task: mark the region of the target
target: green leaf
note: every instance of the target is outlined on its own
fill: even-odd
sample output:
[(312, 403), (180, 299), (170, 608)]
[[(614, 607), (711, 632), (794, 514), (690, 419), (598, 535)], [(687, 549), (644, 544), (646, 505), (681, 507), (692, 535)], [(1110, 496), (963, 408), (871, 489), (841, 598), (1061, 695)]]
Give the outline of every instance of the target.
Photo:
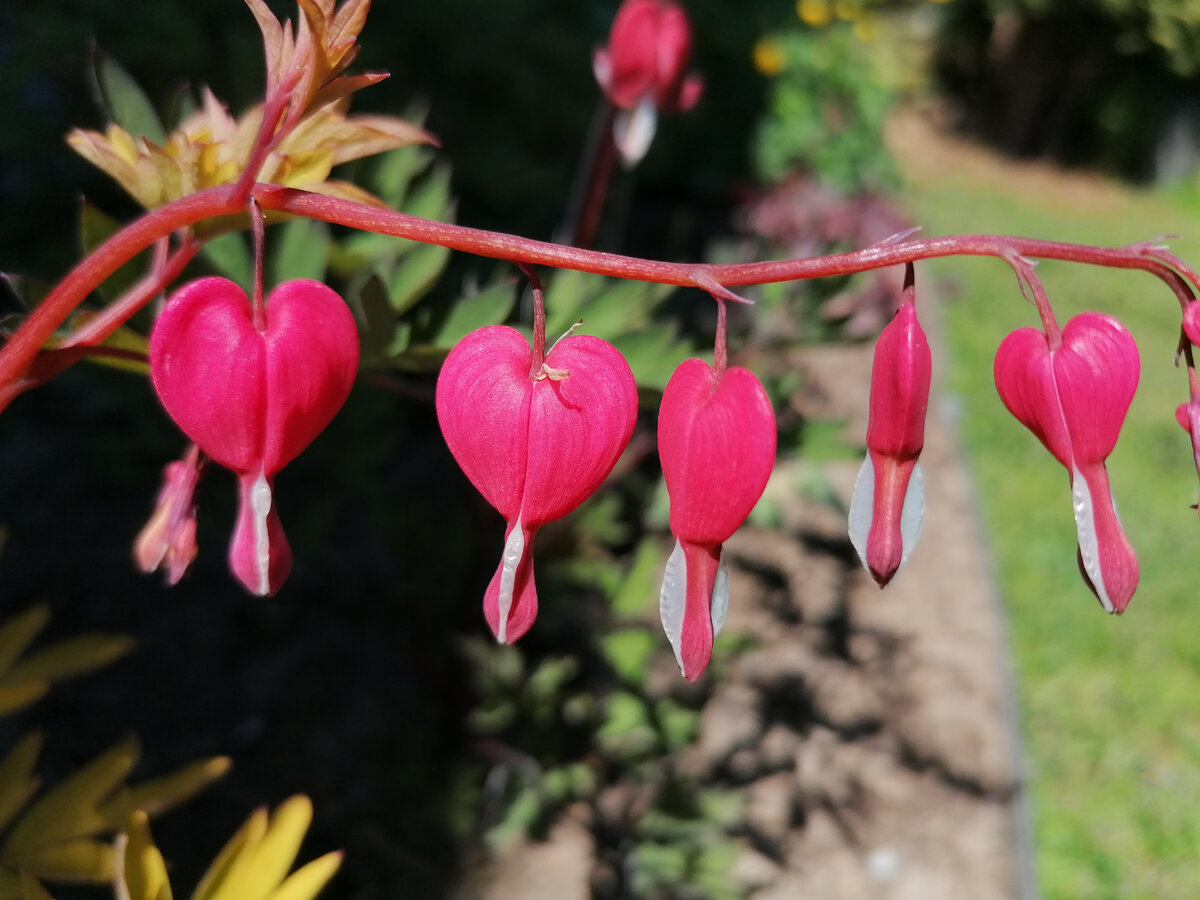
[(101, 814), (115, 827), (125, 820), (136, 809), (150, 815), (156, 815), (187, 800), (216, 780), (224, 776), (231, 766), (231, 759), (222, 756), (203, 760), (184, 766), (171, 773), (120, 790), (101, 810)]
[(228, 232), (205, 242), (202, 253), (220, 274), (245, 288), (253, 282), (254, 265), (250, 250), (241, 232)]
[(661, 392), (680, 363), (694, 355), (690, 346), (678, 338), (674, 323), (664, 323), (617, 336), (611, 341), (626, 358), (641, 390), (652, 388)]
[(211, 896), (213, 900), (259, 900), (280, 885), (294, 862), (302, 841), (312, 820), (313, 811), (311, 802), (306, 796), (296, 795), (279, 806), (271, 817), (261, 839), (245, 847)]
[(173, 900), (169, 878), (163, 857), (154, 843), (149, 828), (146, 812), (137, 809), (130, 816), (126, 825), (122, 867), (124, 885), (128, 892), (128, 900)]
[(8, 619), (0, 627), (0, 673), (7, 672), (37, 636), (45, 627), (49, 620), (50, 612), (49, 606), (45, 604), (38, 604)]
[(225, 845), (203, 875), (192, 896), (192, 900), (212, 900), (221, 890), (227, 878), (232, 874), (236, 876), (236, 868), (245, 864), (245, 860), (253, 855), (255, 849), (268, 829), (268, 815), (265, 808), (259, 808), (253, 812), (242, 826)]
[(575, 657), (565, 656), (547, 658), (540, 663), (527, 678), (525, 689), (527, 699), (534, 704), (558, 703), (563, 688), (579, 673), (579, 662)]
[[(368, 181), (371, 191), (390, 206), (397, 209), (401, 207), (413, 179), (430, 164), (434, 156), (427, 149), (416, 145), (391, 150), (377, 158), (374, 170)], [(420, 120), (409, 119), (418, 125)]]
[(22, 868), (36, 875), (53, 880), (65, 880), (98, 883), (108, 882), (112, 879), (115, 853), (111, 844), (88, 837), (80, 837), (44, 846), (29, 848), (20, 854), (19, 861)]
[(380, 363), (388, 358), (386, 352), (392, 341), (396, 330), (395, 314), (389, 303), (385, 284), (379, 273), (373, 272), (347, 290), (346, 299), (359, 326), (360, 338), (360, 358), (364, 364)]
[(164, 128), (150, 100), (129, 74), (105, 52), (96, 45), (93, 54), (93, 71), (97, 88), (110, 120), (135, 136), (143, 136), (161, 146), (165, 143), (166, 137)]
[(37, 701), (47, 693), (51, 686), (50, 681), (31, 681), (27, 680), (9, 684), (0, 684), (0, 716), (9, 714), (25, 707)]
[(401, 314), (413, 306), (436, 282), (448, 260), (449, 248), (427, 244), (419, 246), (401, 259), (389, 281), (388, 290), (390, 303), (395, 312)]
[(452, 304), (448, 315), (439, 328), (433, 341), (434, 345), (440, 348), (451, 348), (468, 334), (481, 327), (502, 323), (509, 315), (516, 301), (517, 293), (512, 282), (498, 281), (483, 290), (472, 295), (461, 297)]
[[(109, 216), (85, 199), (81, 202), (79, 219), (80, 237), (84, 257), (91, 254), (97, 247), (123, 227), (121, 223)], [(106, 301), (115, 300), (136, 284), (146, 273), (152, 251), (146, 250), (136, 255), (105, 280), (97, 290)]]
[(108, 820), (99, 811), (99, 805), (110, 796), (127, 775), (139, 757), (140, 749), (136, 739), (130, 738), (111, 748), (37, 800), (12, 828), (4, 845), (4, 858), (25, 860), (32, 851), (65, 841), (97, 834), (109, 827)]
[(40, 280), (24, 275), (12, 273), (0, 273), (0, 277), (6, 284), (12, 294), (18, 301), (25, 311), (29, 312), (35, 309), (50, 291), (51, 285)]
[(612, 609), (617, 617), (623, 619), (642, 618), (652, 609), (657, 607), (666, 556), (662, 551), (656, 538), (646, 538), (639, 543), (634, 554), (633, 561), (613, 600)]
[(40, 784), (40, 779), (32, 774), (43, 743), (43, 736), (38, 732), (32, 732), (22, 737), (10, 750), (0, 765), (0, 830), (6, 827), (20, 809), (36, 791)]
[(622, 630), (611, 632), (601, 638), (601, 649), (607, 661), (622, 681), (631, 685), (641, 685), (645, 677), (649, 660), (657, 646), (657, 636), (643, 628), (628, 628)]
[(275, 890), (268, 895), (266, 900), (310, 900), (320, 892), (337, 871), (343, 861), (343, 853), (336, 851), (324, 855), (308, 863), (293, 873)]
[(102, 667), (128, 653), (136, 643), (129, 636), (93, 634), (63, 640), (28, 656), (10, 670), (3, 680), (42, 680), (57, 681)]
[(276, 228), (278, 234), (269, 271), (272, 285), (296, 279), (324, 280), (330, 249), (330, 238), (329, 227), (326, 223), (315, 220), (299, 218), (287, 222)]
[(36, 877), (28, 872), (22, 872), (20, 876), (20, 895), (21, 900), (53, 900), (51, 895)]
[(581, 318), (583, 309), (586, 303), (604, 284), (604, 279), (599, 276), (573, 270), (561, 270), (555, 274), (552, 280), (546, 287), (546, 331), (552, 340), (566, 331)]
[(699, 712), (683, 706), (668, 697), (657, 701), (655, 709), (664, 741), (670, 751), (679, 750), (693, 739), (698, 728)]

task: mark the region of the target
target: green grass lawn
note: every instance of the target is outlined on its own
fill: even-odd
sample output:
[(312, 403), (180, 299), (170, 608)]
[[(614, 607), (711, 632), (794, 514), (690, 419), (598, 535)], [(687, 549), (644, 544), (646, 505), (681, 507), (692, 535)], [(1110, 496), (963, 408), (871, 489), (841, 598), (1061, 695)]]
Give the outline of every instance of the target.
[[(991, 375), (995, 349), (1010, 329), (1039, 323), (1034, 308), (1023, 300), (1010, 269), (998, 261), (963, 258), (920, 265), (917, 285), (938, 285), (947, 352), (935, 359), (935, 377), (962, 406), (961, 435), (971, 461), (1009, 615), (1032, 781), (1038, 873), (1045, 898), (1192, 900), (1200, 894), (1200, 527), (1196, 512), (1197, 482), (1187, 436), (1174, 420), (1174, 408), (1187, 397), (1185, 371), (1171, 365), (1179, 327), (1179, 308), (1172, 292), (1151, 275), (1050, 262), (1038, 266), (1062, 324), (1083, 309), (1108, 312), (1122, 319), (1137, 339), (1142, 361), (1141, 384), (1109, 467), (1121, 517), (1141, 562), (1141, 586), (1124, 616), (1106, 616), (1083, 583), (1075, 562), (1075, 538), (1066, 471), (1000, 404)], [(1103, 184), (1060, 192), (1007, 166), (956, 177), (946, 166), (938, 173), (912, 174), (908, 208), (927, 237), (965, 231), (1014, 234), (1115, 246), (1177, 233), (1171, 249), (1200, 267), (1200, 208), (1160, 194), (1126, 192)]]

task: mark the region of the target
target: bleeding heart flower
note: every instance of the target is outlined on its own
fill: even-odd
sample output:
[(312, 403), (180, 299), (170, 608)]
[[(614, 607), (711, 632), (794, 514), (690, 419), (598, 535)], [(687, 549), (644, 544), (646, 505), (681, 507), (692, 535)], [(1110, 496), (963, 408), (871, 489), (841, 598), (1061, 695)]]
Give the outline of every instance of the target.
[(920, 534), (924, 508), (923, 474), (917, 461), (923, 447), (925, 421), (931, 378), (931, 354), (927, 339), (917, 319), (914, 302), (906, 301), (878, 338), (873, 360), (866, 458), (859, 472), (849, 511), (849, 536), (861, 560), (881, 587), (885, 586), (907, 559)]
[(993, 371), (998, 391), (1007, 409), (1039, 438), (1070, 474), (1081, 572), (1107, 612), (1122, 613), (1136, 589), (1139, 570), (1135, 553), (1123, 531), (1113, 501), (1105, 460), (1113, 449), (1137, 386), (1141, 365), (1134, 340), (1122, 324), (1109, 316), (1087, 312), (1071, 319), (1063, 330), (1061, 345), (1052, 349), (1045, 334), (1035, 328), (1022, 328), (1007, 336), (998, 350)]
[(207, 456), (236, 473), (239, 481), (239, 511), (229, 553), (231, 569), (248, 590), (260, 595), (275, 594), (289, 573), (292, 558), (273, 500), (273, 477), (320, 433), (342, 406), (356, 378), (359, 352), (355, 320), (338, 294), (316, 281), (298, 280), (279, 285), (267, 299), (262, 331), (254, 326), (250, 301), (239, 286), (223, 278), (209, 277), (186, 284), (166, 304), (151, 334), (150, 359), (153, 384), (167, 412)]
[(598, 83), (613, 105), (620, 110), (614, 123), (614, 140), (625, 164), (631, 166), (643, 157), (654, 135), (658, 112), (671, 113), (686, 111), (698, 102), (704, 84), (698, 75), (685, 73), (691, 51), (691, 30), (685, 13), (679, 5), (669, 0), (626, 0), (619, 9), (611, 31), (608, 47), (595, 51), (593, 65)]
[(723, 623), (728, 604), (728, 580), (722, 564), (722, 545), (745, 520), (764, 490), (775, 460), (776, 430), (774, 411), (763, 387), (751, 371), (734, 366), (719, 374), (700, 359), (688, 359), (677, 368), (664, 390), (658, 425), (659, 454), (670, 499), (670, 527), (677, 540), (666, 568), (660, 596), (660, 616), (683, 676), (694, 682), (709, 664), (714, 637)]
[(630, 440), (637, 417), (637, 387), (627, 362), (613, 346), (593, 336), (570, 336), (558, 341), (541, 364), (535, 365), (530, 345), (518, 331), (505, 326), (487, 326), (468, 335), (447, 356), (437, 382), (436, 401), (438, 420), (449, 449), (468, 478), (507, 521), (506, 540), (501, 562), (485, 593), (483, 613), (499, 642), (513, 642), (529, 630), (538, 612), (532, 553), (537, 529), (577, 508), (602, 483)]

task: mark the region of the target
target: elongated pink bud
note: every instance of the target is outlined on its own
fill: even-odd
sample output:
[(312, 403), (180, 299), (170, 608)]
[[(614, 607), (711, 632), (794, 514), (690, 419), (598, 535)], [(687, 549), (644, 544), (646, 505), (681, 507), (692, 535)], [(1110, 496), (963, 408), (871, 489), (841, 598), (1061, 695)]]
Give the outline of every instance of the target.
[(1083, 313), (1071, 319), (1063, 330), (1061, 346), (1051, 350), (1044, 333), (1034, 328), (1022, 328), (1007, 336), (998, 350), (994, 367), (995, 381), (1002, 401), (1012, 414), (1035, 434), (1069, 472), (1081, 567), (1088, 584), (1108, 613), (1122, 613), (1135, 591), (1139, 575), (1137, 559), (1117, 516), (1105, 463), (1114, 446), (1136, 389), (1140, 371), (1140, 361), (1134, 339), (1117, 319), (1097, 313)]
[(439, 376), (436, 394), (438, 420), (449, 449), (469, 479), (508, 523), (501, 561), (484, 597), (484, 615), (499, 642), (514, 642), (530, 628), (538, 612), (532, 553), (537, 528), (567, 514), (594, 492), (614, 466), (631, 437), (637, 416), (637, 390), (633, 375), (621, 354), (611, 345), (595, 337), (574, 335), (561, 339), (547, 355), (544, 364), (534, 373), (532, 349), (520, 332), (505, 326), (488, 326), (469, 334), (449, 353)]
[(931, 355), (927, 339), (917, 319), (914, 302), (905, 302), (881, 334), (875, 348), (872, 375), (866, 457), (857, 478), (849, 513), (849, 534), (862, 562), (880, 586), (885, 586), (907, 559), (920, 534), (924, 508), (923, 476), (917, 460), (923, 448), (925, 422), (931, 379)]
[(343, 300), (329, 288), (315, 281), (299, 280), (280, 285), (268, 296), (262, 332), (253, 325), (249, 299), (237, 284), (213, 276), (185, 284), (166, 304), (151, 334), (150, 360), (153, 385), (169, 415), (206, 455), (234, 472), (239, 478), (239, 514), (229, 552), (232, 571), (249, 590), (260, 595), (276, 593), (290, 570), (291, 554), (278, 519), (273, 496), (273, 477), (320, 433), (344, 403), (357, 373), (359, 347), (355, 322)]
[(670, 527), (677, 544), (668, 562), (660, 596), (660, 616), (683, 676), (693, 682), (702, 674), (710, 661), (714, 637), (723, 623), (728, 603), (728, 584), (721, 565), (722, 545), (745, 520), (764, 490), (775, 460), (776, 432), (774, 412), (763, 386), (749, 370), (734, 366), (719, 374), (700, 359), (689, 359), (679, 366), (664, 389), (658, 424), (659, 453), (671, 504)]

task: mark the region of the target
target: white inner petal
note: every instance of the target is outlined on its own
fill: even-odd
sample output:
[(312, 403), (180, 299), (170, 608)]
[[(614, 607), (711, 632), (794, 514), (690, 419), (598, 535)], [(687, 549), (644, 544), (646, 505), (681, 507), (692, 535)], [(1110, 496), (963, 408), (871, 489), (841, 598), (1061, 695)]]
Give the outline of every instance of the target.
[(718, 569), (715, 579), (710, 609), (714, 637), (720, 632), (725, 620), (729, 603), (729, 578), (725, 555), (722, 547), (720, 555)]
[(681, 653), (681, 639), (686, 600), (686, 563), (683, 549), (678, 539), (666, 565), (660, 595), (660, 616), (664, 632), (673, 650), (681, 672), (683, 668)]
[(621, 110), (617, 115), (614, 122), (614, 141), (625, 166), (630, 169), (639, 162), (647, 152), (656, 130), (657, 110), (652, 98), (647, 97), (639, 102), (632, 110)]
[(1082, 564), (1105, 611), (1109, 613), (1114, 613), (1114, 607), (1108, 595), (1103, 581), (1100, 567), (1098, 537), (1096, 530), (1093, 500), (1087, 482), (1077, 467), (1072, 470), (1072, 502), (1077, 531), (1077, 537)]
[(902, 508), (900, 527), (902, 539), (902, 554), (900, 566), (904, 565), (918, 540), (922, 529), (924, 508), (924, 476), (920, 463), (914, 465), (908, 484)]
[(261, 471), (252, 486), (251, 495), (251, 505), (254, 515), (255, 560), (258, 577), (258, 593), (264, 597), (270, 593), (269, 567), (270, 563), (270, 550), (267, 517), (272, 507), (272, 491)]
[(523, 527), (519, 516), (507, 539), (503, 553), (498, 603), (499, 615), (497, 638), (500, 643), (506, 643), (507, 622), (513, 601), (516, 573), (524, 551)]
[(866, 550), (873, 515), (874, 497), (874, 473), (869, 452), (857, 475), (850, 505), (848, 519), (848, 533), (852, 544), (858, 555), (863, 566), (867, 567)]

